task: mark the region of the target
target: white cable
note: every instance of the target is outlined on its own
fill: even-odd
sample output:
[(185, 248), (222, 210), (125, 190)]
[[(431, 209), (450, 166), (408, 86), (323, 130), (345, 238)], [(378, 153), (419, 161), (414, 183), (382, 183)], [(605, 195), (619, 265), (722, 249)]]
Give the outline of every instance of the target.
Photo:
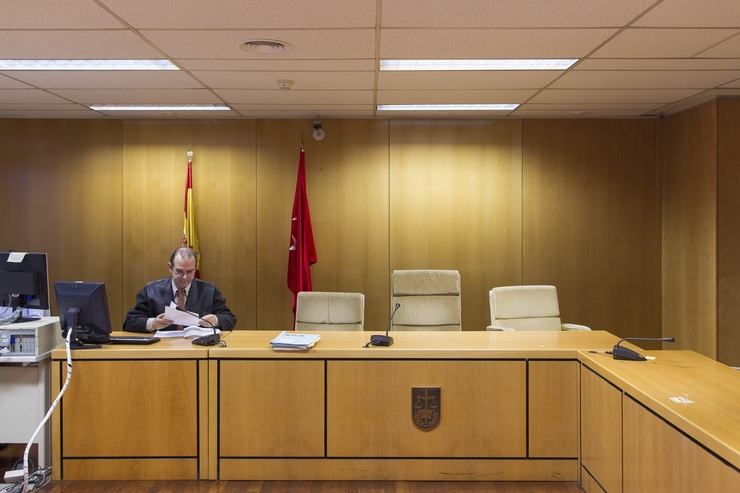
[(60, 401), (68, 386), (71, 380), (72, 370), (72, 362), (70, 344), (72, 330), (68, 330), (66, 341), (67, 369), (67, 376), (64, 384), (62, 388), (54, 401), (51, 405), (46, 415), (33, 434), (26, 447), (24, 454), (24, 472), (23, 493), (30, 491), (28, 488), (29, 480), (28, 459), (31, 447), (36, 437), (41, 429), (51, 416), (52, 412)]

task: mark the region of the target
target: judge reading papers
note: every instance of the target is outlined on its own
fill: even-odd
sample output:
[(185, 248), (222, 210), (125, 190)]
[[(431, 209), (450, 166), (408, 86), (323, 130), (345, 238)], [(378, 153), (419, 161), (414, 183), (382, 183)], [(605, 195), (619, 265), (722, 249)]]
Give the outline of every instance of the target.
[(303, 334), (292, 332), (283, 331), (269, 343), (273, 350), (282, 350), (305, 351), (309, 350), (320, 340), (320, 336), (317, 334)]

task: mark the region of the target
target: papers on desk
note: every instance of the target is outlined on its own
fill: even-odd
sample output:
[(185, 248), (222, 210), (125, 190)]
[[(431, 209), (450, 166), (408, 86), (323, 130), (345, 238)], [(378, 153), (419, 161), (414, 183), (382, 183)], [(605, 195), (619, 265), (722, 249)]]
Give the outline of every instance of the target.
[(309, 351), (320, 339), (320, 334), (306, 334), (284, 331), (283, 331), (269, 343), (273, 350), (302, 351)]
[(194, 326), (190, 326), (180, 330), (169, 330), (165, 331), (161, 330), (155, 332), (153, 336), (161, 338), (196, 338), (211, 335), (215, 333), (219, 334), (221, 333), (220, 329), (216, 329), (207, 327)]

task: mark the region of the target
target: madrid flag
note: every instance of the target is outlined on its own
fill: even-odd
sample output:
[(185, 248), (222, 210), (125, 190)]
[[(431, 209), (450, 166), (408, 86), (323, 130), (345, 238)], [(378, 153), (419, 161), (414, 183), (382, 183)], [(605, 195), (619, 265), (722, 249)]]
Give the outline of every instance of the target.
[(294, 314), (296, 307), (296, 297), (299, 292), (312, 290), (311, 281), (310, 266), (317, 262), (306, 189), (305, 152), (301, 147), (295, 194), (291, 219), (291, 236), (290, 240), (287, 284), (292, 293), (292, 305)]
[(197, 258), (195, 277), (199, 279), (199, 273), (200, 257), (198, 247), (198, 242), (195, 225), (193, 200), (192, 159), (192, 151), (187, 152), (188, 158), (185, 193), (184, 208), (184, 223), (182, 241), (182, 246), (190, 248), (196, 253), (196, 260)]

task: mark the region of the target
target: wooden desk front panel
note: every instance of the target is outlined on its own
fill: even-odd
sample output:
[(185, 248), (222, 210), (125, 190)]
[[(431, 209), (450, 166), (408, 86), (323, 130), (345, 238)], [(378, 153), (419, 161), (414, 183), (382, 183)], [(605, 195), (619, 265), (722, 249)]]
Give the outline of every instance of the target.
[(193, 457), (198, 454), (198, 415), (197, 362), (192, 360), (81, 361), (74, 361), (72, 379), (62, 402), (62, 415), (64, 435), (62, 439), (64, 457)]
[(575, 361), (551, 361), (529, 361), (529, 458), (578, 458), (579, 452), (579, 363)]
[(732, 466), (722, 461), (626, 395), (623, 400), (624, 412), (624, 493), (648, 491), (673, 491), (740, 492), (740, 473)]
[(219, 412), (220, 434), (219, 456), (223, 458), (232, 457), (324, 457), (324, 361), (266, 360), (222, 360), (219, 364)]
[[(589, 474), (609, 492), (622, 492), (622, 392), (587, 367), (581, 366), (581, 418), (582, 464), (585, 469), (584, 476)], [(585, 491), (599, 491), (593, 488)], [(593, 481), (584, 481), (585, 485)]]
[[(430, 360), (408, 361), (348, 360), (327, 362), (327, 457), (340, 457), (495, 457), (502, 458), (527, 457), (526, 387), (526, 361), (460, 361)], [(430, 431), (422, 431), (415, 426), (412, 419), (412, 387), (439, 387), (441, 391), (441, 417), (439, 425)]]

